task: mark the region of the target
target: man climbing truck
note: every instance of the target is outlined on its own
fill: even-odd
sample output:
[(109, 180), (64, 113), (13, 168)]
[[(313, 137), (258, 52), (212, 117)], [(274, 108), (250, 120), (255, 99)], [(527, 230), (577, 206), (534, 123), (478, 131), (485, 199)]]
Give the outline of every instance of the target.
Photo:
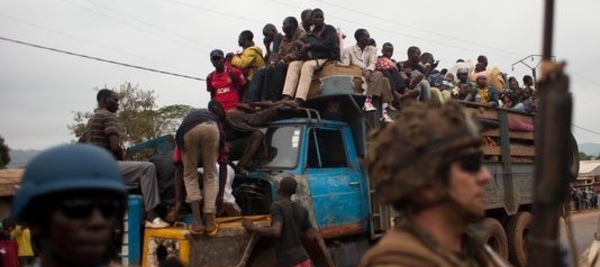
[[(177, 226), (167, 229), (145, 229), (143, 248), (143, 266), (153, 266), (156, 245), (174, 246), (174, 254), (189, 266), (271, 266), (275, 259), (272, 239), (246, 232), (241, 223), (243, 219), (253, 220), (255, 225), (269, 225), (269, 207), (277, 198), (277, 185), (282, 178), (291, 175), (298, 181), (298, 189), (292, 199), (299, 202), (308, 209), (311, 222), (316, 231), (316, 241), (305, 245), (313, 263), (317, 266), (355, 266), (363, 252), (385, 232), (392, 227), (393, 211), (389, 206), (381, 205), (377, 196), (372, 192), (370, 180), (361, 162), (368, 152), (367, 143), (367, 133), (379, 123), (377, 115), (363, 113), (360, 108), (364, 97), (350, 94), (321, 90), (321, 96), (308, 100), (299, 116), (274, 122), (262, 128), (272, 156), (245, 176), (236, 176), (233, 185), (233, 194), (244, 216), (218, 218), (219, 230), (215, 237), (188, 237), (186, 228)], [(491, 170), (492, 178), (486, 189), (486, 217), (482, 223), (489, 231), (487, 242), (500, 256), (511, 261), (515, 266), (525, 266), (527, 259), (527, 235), (530, 229), (534, 159), (534, 133), (522, 129), (533, 129), (533, 116), (504, 109), (486, 109), (473, 103), (464, 103), (468, 111), (476, 114), (483, 125), (484, 143), (482, 147), (484, 164)], [(572, 173), (577, 173), (578, 160), (576, 146), (572, 138), (570, 154)], [(137, 249), (130, 248), (130, 254)]]

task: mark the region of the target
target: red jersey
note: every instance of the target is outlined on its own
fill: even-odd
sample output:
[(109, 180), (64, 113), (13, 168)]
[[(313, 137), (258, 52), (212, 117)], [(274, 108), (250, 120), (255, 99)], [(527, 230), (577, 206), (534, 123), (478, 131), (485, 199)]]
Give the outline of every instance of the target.
[(217, 73), (216, 70), (209, 74), (207, 80), (207, 91), (211, 93), (211, 97), (221, 103), (225, 111), (235, 108), (240, 100), (238, 91), (247, 83), (247, 81), (243, 73), (239, 70), (233, 67), (225, 66), (225, 70), (221, 73)]

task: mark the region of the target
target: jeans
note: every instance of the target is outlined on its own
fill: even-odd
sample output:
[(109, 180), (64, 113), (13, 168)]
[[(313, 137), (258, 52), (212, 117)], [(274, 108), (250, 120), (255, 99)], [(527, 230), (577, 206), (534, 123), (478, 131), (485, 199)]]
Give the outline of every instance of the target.
[(262, 100), (263, 88), (265, 77), (266, 72), (266, 68), (262, 68), (260, 69), (254, 73), (253, 77), (249, 84), (248, 89), (248, 91), (244, 100), (244, 102), (249, 103), (257, 102)]

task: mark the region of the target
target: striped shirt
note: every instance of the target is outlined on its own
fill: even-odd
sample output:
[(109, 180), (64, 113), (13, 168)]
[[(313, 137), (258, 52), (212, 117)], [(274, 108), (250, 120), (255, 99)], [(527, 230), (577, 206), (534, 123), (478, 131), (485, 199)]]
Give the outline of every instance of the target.
[(111, 134), (118, 134), (117, 122), (117, 118), (115, 114), (110, 112), (106, 110), (96, 110), (93, 116), (89, 119), (86, 131), (88, 131), (89, 137), (87, 143), (89, 143), (103, 147), (110, 151), (109, 141), (108, 136)]

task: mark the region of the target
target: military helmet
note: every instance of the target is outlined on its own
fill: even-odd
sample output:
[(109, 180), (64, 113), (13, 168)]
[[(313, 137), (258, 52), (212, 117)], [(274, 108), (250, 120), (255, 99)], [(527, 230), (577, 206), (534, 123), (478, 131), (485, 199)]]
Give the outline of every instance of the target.
[(51, 148), (42, 152), (35, 157), (26, 165), (24, 175), (19, 189), (14, 198), (12, 205), (12, 217), (19, 221), (25, 220), (24, 216), (26, 212), (36, 201), (40, 197), (66, 192), (91, 190), (112, 193), (122, 196), (124, 202), (127, 194), (119, 167), (113, 157), (105, 150), (97, 146), (86, 144), (69, 144)]
[(450, 101), (441, 106), (417, 102), (404, 108), (397, 116), (394, 122), (375, 133), (370, 141), (366, 162), (370, 178), (382, 202), (392, 202), (405, 199), (408, 195), (424, 186), (441, 175), (441, 171), (445, 164), (449, 164), (448, 158), (463, 148), (481, 145), (481, 139), (479, 123), (458, 102)]

